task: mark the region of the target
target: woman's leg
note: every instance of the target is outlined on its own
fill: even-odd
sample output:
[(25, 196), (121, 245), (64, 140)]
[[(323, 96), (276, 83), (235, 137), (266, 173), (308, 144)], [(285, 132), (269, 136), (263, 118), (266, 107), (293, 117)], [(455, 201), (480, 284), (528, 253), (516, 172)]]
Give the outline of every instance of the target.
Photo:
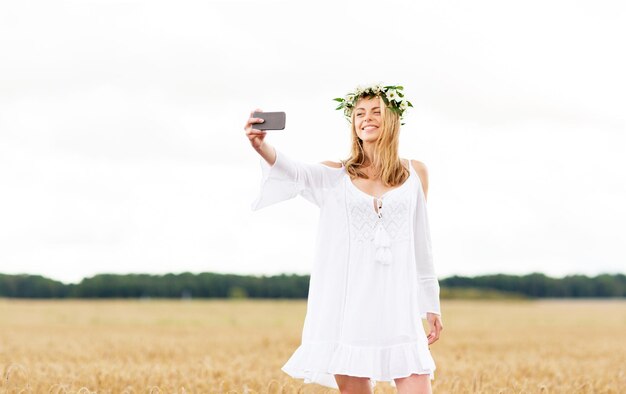
[(430, 374), (413, 374), (409, 376), (404, 378), (398, 378), (394, 379), (396, 386), (398, 394), (431, 394), (432, 390), (430, 380)]
[(340, 375), (335, 375), (335, 379), (339, 387), (341, 394), (372, 394), (372, 390), (371, 386), (370, 379), (366, 377), (357, 377), (345, 375)]

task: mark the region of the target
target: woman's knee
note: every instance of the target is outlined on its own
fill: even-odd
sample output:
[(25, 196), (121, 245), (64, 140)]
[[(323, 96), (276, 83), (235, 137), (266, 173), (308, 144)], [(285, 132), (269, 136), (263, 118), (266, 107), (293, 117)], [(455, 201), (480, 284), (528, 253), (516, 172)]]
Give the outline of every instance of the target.
[(399, 394), (408, 393), (431, 394), (432, 390), (430, 382), (430, 374), (411, 374), (410, 376), (403, 378), (398, 378), (394, 379)]

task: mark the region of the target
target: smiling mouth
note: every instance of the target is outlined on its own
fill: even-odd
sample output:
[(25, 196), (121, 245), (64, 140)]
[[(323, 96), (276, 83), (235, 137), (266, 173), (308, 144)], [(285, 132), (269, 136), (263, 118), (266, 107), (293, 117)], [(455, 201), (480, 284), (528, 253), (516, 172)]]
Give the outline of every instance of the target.
[(362, 131), (371, 131), (378, 128), (378, 126), (371, 126), (369, 125), (364, 127), (363, 126)]

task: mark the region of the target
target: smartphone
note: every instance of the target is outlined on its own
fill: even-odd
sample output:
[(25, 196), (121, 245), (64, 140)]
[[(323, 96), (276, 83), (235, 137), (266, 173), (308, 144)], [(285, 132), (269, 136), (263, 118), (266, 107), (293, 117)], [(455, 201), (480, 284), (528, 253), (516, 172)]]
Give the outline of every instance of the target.
[(285, 128), (286, 116), (285, 112), (254, 112), (252, 117), (265, 119), (263, 123), (256, 123), (252, 125), (252, 128), (259, 130), (282, 130)]

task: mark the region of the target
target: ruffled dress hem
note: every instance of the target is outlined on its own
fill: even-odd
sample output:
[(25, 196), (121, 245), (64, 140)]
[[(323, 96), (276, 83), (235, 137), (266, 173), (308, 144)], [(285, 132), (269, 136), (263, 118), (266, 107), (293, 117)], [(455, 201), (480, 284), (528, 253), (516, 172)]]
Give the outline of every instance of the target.
[(408, 343), (379, 347), (354, 346), (336, 342), (307, 342), (300, 345), (281, 369), (293, 378), (304, 379), (304, 383), (315, 383), (332, 388), (338, 389), (334, 375), (338, 374), (370, 378), (372, 387), (379, 381), (388, 381), (395, 387), (394, 379), (407, 377), (413, 374), (430, 374), (430, 380), (434, 379), (435, 364), (429, 351), (422, 343), (416, 341)]

